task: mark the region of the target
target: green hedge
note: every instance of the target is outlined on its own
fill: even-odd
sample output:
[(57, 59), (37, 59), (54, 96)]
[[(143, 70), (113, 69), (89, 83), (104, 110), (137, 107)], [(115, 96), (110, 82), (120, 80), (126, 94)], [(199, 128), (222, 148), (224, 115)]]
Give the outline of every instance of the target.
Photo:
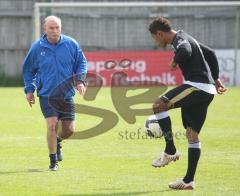
[(22, 76), (18, 75), (20, 76), (8, 76), (4, 74), (0, 74), (0, 86), (9, 87), (13, 86), (14, 87), (23, 86), (23, 81)]

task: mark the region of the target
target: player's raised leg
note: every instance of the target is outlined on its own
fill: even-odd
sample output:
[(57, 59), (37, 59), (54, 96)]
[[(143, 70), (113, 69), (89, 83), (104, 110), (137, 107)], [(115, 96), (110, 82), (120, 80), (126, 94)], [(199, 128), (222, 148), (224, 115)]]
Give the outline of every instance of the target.
[(161, 153), (160, 158), (153, 161), (152, 166), (155, 167), (163, 167), (169, 163), (173, 161), (174, 161), (178, 160), (180, 155), (178, 154), (180, 153), (176, 152), (176, 148), (174, 144), (174, 141), (172, 131), (171, 120), (167, 112), (168, 108), (168, 106), (161, 98), (157, 100), (156, 100), (154, 104), (153, 105), (153, 111), (163, 132), (163, 134), (166, 144), (164, 152)]

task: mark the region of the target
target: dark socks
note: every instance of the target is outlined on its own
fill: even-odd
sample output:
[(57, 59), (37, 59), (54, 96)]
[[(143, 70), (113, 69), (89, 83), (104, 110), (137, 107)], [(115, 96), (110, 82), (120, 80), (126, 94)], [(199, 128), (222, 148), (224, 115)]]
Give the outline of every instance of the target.
[(200, 142), (196, 142), (198, 143), (189, 143), (188, 154), (188, 167), (186, 175), (183, 180), (186, 183), (190, 183), (188, 182), (194, 181), (194, 177), (196, 170), (199, 158), (200, 158), (201, 150)]
[(172, 155), (176, 153), (176, 149), (173, 141), (172, 130), (171, 124), (171, 120), (169, 116), (165, 117), (167, 118), (158, 119), (158, 122), (163, 132), (163, 135), (166, 143), (165, 152), (166, 153)]
[(51, 163), (56, 163), (57, 161), (57, 154), (55, 153), (56, 154), (51, 154), (49, 155)]

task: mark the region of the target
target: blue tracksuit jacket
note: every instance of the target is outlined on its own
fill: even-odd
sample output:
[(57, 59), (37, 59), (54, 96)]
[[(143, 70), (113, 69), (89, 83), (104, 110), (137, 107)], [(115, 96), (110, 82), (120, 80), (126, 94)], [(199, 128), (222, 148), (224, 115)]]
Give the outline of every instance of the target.
[[(35, 42), (32, 45), (24, 61), (23, 66), (23, 72), (24, 86), (25, 93), (34, 92), (37, 88), (37, 96), (48, 97), (53, 90), (60, 84), (65, 80), (71, 77), (76, 74), (78, 75), (78, 79), (84, 81), (86, 76), (87, 70), (87, 61), (78, 43), (72, 38), (62, 34), (58, 43), (54, 45), (48, 42), (45, 35)], [(75, 94), (73, 89), (67, 93), (66, 97), (71, 97)]]

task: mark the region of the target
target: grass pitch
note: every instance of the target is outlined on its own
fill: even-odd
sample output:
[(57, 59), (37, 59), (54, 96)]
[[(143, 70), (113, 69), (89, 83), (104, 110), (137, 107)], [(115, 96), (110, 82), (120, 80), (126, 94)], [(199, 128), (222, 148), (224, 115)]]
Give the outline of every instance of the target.
[[(51, 173), (47, 169), (49, 164), (47, 147), (45, 135), (46, 131), (45, 121), (42, 116), (38, 102), (30, 109), (21, 88), (0, 88), (0, 123), (0, 195), (95, 195), (99, 196), (110, 195), (240, 195), (240, 155), (239, 151), (240, 147), (240, 104), (239, 100), (240, 94), (240, 88), (229, 88), (225, 95), (215, 97), (209, 109), (208, 117), (200, 135), (202, 146), (202, 152), (195, 180), (197, 188), (193, 191), (175, 191), (168, 188), (168, 183), (185, 175), (187, 164), (187, 142), (184, 135), (179, 109), (170, 111), (175, 137), (175, 142), (178, 149), (182, 154), (180, 160), (164, 168), (157, 169), (150, 166), (153, 158), (157, 158), (160, 152), (164, 147), (164, 139), (146, 139), (141, 131), (142, 125), (146, 117), (137, 117), (137, 122), (132, 125), (127, 124), (118, 114), (112, 103), (109, 88), (102, 88), (95, 101), (91, 102), (83, 100), (77, 94), (74, 99), (81, 103), (111, 110), (118, 115), (119, 119), (117, 126), (105, 133), (94, 138), (83, 140), (67, 140), (63, 142), (64, 159), (60, 164), (59, 170)], [(77, 114), (77, 130), (81, 131), (98, 124), (101, 120), (89, 115)]]

